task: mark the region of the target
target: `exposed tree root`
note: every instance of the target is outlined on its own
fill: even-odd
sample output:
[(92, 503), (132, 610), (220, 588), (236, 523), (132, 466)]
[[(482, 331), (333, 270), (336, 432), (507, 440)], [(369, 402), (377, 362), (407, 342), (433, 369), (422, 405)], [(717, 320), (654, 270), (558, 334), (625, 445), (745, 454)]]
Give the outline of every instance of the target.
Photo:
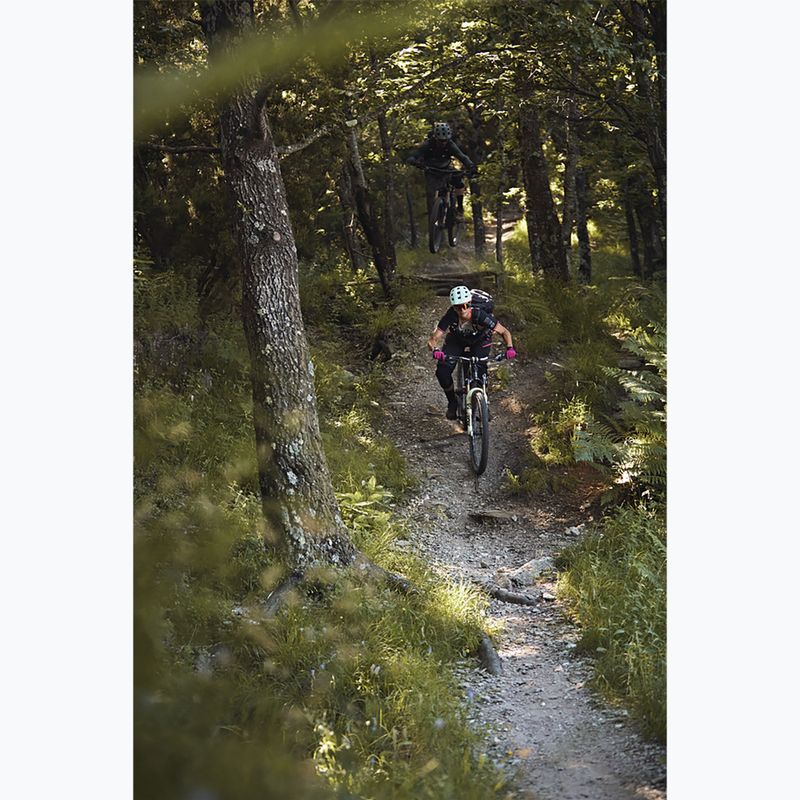
[(289, 576), (282, 581), (268, 596), (263, 607), (263, 611), (268, 618), (276, 615), (280, 608), (284, 605), (286, 597), (303, 579), (303, 573), (299, 572), (292, 572)]
[(503, 670), (502, 662), (495, 648), (487, 634), (483, 633), (477, 651), (477, 656), (482, 666), (491, 674), (497, 676), (502, 674)]
[(509, 603), (524, 605), (536, 605), (541, 598), (541, 593), (537, 596), (525, 593), (517, 593), (506, 590), (491, 582), (486, 582), (482, 583), (476, 582), (485, 592), (495, 599)]
[[(399, 574), (391, 572), (374, 563), (362, 553), (358, 552), (351, 567), (375, 580), (384, 582), (395, 590), (405, 594), (413, 594), (417, 591), (406, 578)], [(268, 596), (263, 606), (263, 610), (267, 618), (275, 616), (285, 603), (287, 597), (292, 590), (304, 582), (307, 574), (303, 571), (296, 570), (287, 576)]]
[(366, 573), (377, 580), (383, 580), (394, 589), (404, 594), (416, 593), (416, 590), (407, 579), (397, 573), (391, 572), (381, 567), (373, 562), (362, 553), (358, 551), (352, 565), (353, 568)]

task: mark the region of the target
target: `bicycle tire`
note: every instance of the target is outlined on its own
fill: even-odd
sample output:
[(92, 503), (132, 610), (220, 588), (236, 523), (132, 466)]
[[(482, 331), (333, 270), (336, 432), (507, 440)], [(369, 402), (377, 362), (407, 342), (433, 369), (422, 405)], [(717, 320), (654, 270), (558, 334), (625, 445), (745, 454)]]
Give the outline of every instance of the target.
[(451, 205), (448, 212), (447, 224), (448, 242), (450, 247), (454, 247), (457, 245), (461, 228), (461, 224), (458, 220), (453, 206)]
[(471, 398), (469, 414), (472, 413), (472, 434), (469, 441), (471, 461), (473, 469), (478, 476), (484, 472), (488, 463), (489, 441), (489, 432), (488, 409), (486, 398), (482, 391), (475, 391)]
[(437, 196), (434, 200), (428, 222), (429, 244), (429, 250), (433, 253), (437, 253), (441, 246), (442, 230), (438, 223), (443, 199)]

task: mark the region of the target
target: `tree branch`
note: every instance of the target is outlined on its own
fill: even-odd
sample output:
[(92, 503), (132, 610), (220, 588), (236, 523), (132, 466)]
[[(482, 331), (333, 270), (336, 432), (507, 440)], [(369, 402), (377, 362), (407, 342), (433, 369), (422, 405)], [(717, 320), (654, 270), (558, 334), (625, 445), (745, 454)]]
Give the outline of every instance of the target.
[(142, 149), (158, 152), (171, 153), (204, 153), (217, 154), (221, 153), (221, 149), (217, 146), (203, 145), (179, 145), (175, 146), (149, 142), (136, 142), (135, 146)]

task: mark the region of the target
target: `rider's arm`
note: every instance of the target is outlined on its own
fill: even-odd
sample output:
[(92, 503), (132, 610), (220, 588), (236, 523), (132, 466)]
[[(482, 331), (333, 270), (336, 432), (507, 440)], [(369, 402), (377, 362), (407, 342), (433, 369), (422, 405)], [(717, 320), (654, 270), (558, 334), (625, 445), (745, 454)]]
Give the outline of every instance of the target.
[(429, 148), (430, 143), (426, 141), (419, 147), (412, 151), (406, 160), (406, 163), (414, 164), (423, 162)]
[(427, 344), (429, 350), (434, 350), (441, 342), (444, 339), (446, 332), (437, 326), (433, 330)]
[(513, 344), (512, 337), (510, 331), (501, 324), (498, 321), (494, 328), (494, 332), (502, 336), (507, 348), (512, 348)]
[(469, 159), (452, 139), (449, 141), (450, 151), (451, 155), (455, 156), (462, 164), (466, 168), (469, 170), (475, 169), (474, 163)]

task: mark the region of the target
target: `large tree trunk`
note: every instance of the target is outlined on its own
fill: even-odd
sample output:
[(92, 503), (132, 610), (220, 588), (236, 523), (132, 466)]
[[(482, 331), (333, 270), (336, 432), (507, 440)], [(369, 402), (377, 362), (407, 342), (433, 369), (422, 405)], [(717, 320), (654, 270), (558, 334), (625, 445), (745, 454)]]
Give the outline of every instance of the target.
[(579, 257), (578, 272), (581, 282), (590, 283), (592, 270), (590, 242), (588, 230), (588, 219), (591, 202), (585, 171), (583, 167), (577, 167), (575, 176), (576, 196), (576, 222), (578, 242), (578, 253)]
[[(258, 84), (250, 80), (227, 101), (221, 113), (221, 151), (226, 180), (237, 204), (236, 227), (243, 272), (243, 321), (250, 354), (255, 429), (261, 496), (271, 542), (284, 551), (291, 565), (299, 570), (315, 563), (349, 564), (356, 554), (342, 520), (334, 494), (319, 432), (313, 372), (299, 304), (297, 255), (278, 158)], [(236, 43), (237, 38), (254, 24), (252, 1), (217, 0), (201, 4), (202, 23), (211, 58)]]
[(564, 281), (568, 280), (566, 254), (562, 244), (561, 231), (550, 188), (549, 176), (543, 150), (538, 109), (530, 99), (524, 99), (520, 107), (519, 117), (521, 157), (524, 184), (526, 195), (526, 207), (525, 212), (533, 270), (542, 269), (545, 275)]

